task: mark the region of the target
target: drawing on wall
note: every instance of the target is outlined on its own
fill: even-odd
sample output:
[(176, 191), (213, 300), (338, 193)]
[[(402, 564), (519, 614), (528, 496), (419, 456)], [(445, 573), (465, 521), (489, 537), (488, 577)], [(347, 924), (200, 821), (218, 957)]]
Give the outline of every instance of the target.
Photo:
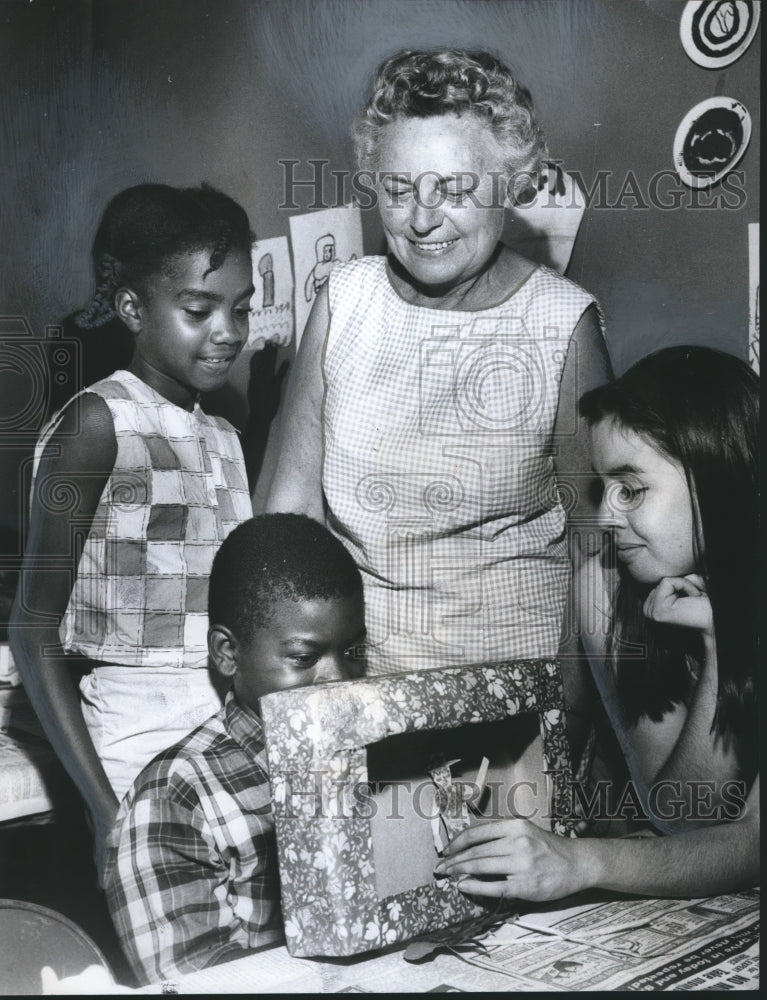
[(538, 188), (531, 199), (523, 203), (517, 203), (509, 212), (510, 224), (504, 234), (503, 241), (529, 259), (552, 268), (564, 275), (569, 264), (574, 244), (586, 206), (586, 199), (575, 178), (562, 169), (561, 163), (552, 162), (543, 165)]
[(270, 253), (264, 253), (259, 259), (256, 270), (261, 278), (262, 286), (262, 296), (261, 307), (265, 309), (274, 305), (275, 297), (273, 258)]
[(721, 68), (735, 62), (747, 49), (756, 33), (760, 16), (760, 3), (747, 0), (689, 0), (682, 14), (680, 25), (680, 37), (686, 53), (697, 65), (711, 69)]
[(229, 373), (228, 381), (244, 405), (247, 398), (251, 359), (256, 352), (261, 350), (270, 342), (283, 347), (291, 343), (294, 327), (293, 296), (293, 276), (287, 236), (271, 239), (259, 240), (252, 249), (253, 281), (255, 290), (250, 302), (249, 332), (247, 341)]
[(297, 348), (312, 305), (333, 269), (343, 262), (363, 256), (360, 208), (354, 204), (312, 213), (294, 215), (289, 220), (294, 269), (296, 278), (295, 298), (296, 346)]
[(674, 165), (683, 182), (693, 188), (706, 188), (716, 183), (730, 171), (744, 154), (751, 136), (751, 118), (746, 108), (741, 102), (729, 97), (712, 97), (701, 102), (687, 113), (678, 127), (674, 141), (673, 152)]
[(759, 266), (760, 261), (759, 246), (759, 223), (748, 224), (749, 292), (749, 325), (748, 348), (748, 361), (758, 375), (760, 370), (759, 355), (760, 323), (760, 289)]
[(264, 346), (268, 340), (281, 345), (288, 345), (293, 333), (293, 276), (287, 236), (257, 241), (252, 251), (254, 294), (251, 300), (251, 312), (246, 350), (254, 350)]
[[(331, 271), (339, 262), (336, 256), (336, 247), (335, 238), (331, 232), (318, 238), (315, 242), (316, 263), (307, 277), (304, 287), (305, 300), (310, 303), (326, 281)], [(353, 260), (357, 255), (352, 255)]]

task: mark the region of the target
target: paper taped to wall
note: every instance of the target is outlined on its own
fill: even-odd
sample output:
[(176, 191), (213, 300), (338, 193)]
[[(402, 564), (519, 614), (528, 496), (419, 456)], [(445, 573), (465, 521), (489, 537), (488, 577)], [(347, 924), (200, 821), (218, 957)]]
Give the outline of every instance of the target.
[(363, 256), (361, 217), (359, 206), (349, 205), (317, 212), (292, 216), (289, 221), (294, 266), (296, 279), (295, 294), (296, 348), (300, 343), (301, 335), (313, 303), (332, 270), (342, 262)]

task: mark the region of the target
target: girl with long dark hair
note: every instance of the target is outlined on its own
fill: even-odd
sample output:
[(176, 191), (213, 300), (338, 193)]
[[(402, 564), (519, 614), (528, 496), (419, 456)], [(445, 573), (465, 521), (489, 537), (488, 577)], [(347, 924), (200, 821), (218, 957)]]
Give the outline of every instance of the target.
[(759, 880), (759, 787), (756, 749), (758, 504), (758, 379), (743, 361), (708, 348), (666, 349), (641, 361), (615, 382), (585, 394), (580, 409), (590, 426), (593, 465), (603, 484), (600, 520), (611, 532), (611, 544), (580, 571), (576, 591), (580, 606), (581, 638), (608, 715), (623, 750), (639, 801), (661, 836), (641, 839), (560, 839), (523, 819), (501, 820), (470, 828), (456, 838), (441, 869), (465, 877), (459, 887), (470, 894), (548, 900), (591, 887), (668, 896), (709, 895), (749, 887)]

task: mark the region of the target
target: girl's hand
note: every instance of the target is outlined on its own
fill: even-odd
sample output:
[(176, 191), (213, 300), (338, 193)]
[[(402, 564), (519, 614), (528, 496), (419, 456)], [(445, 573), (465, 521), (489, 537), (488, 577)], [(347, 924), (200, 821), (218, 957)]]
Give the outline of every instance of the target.
[(690, 628), (700, 631), (710, 638), (713, 634), (713, 616), (710, 601), (707, 595), (702, 577), (697, 574), (691, 574), (684, 577), (669, 577), (662, 579), (646, 598), (643, 608), (646, 617), (657, 622)]
[(538, 901), (557, 899), (595, 885), (596, 874), (585, 871), (587, 853), (579, 849), (586, 843), (552, 834), (523, 819), (503, 819), (475, 825), (461, 832), (447, 847), (446, 856), (435, 868), (435, 874), (468, 876), (458, 882), (457, 887), (464, 893), (481, 896), (514, 898)]

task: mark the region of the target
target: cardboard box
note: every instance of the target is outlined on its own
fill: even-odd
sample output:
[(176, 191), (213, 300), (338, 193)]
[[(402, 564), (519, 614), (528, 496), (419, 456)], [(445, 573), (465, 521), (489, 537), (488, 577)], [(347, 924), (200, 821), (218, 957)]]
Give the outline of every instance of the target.
[[(540, 727), (545, 755), (540, 768), (550, 776), (552, 830), (567, 835), (570, 767), (564, 724), (561, 672), (556, 661), (527, 660), (472, 667), (438, 669), (287, 690), (264, 697), (261, 702), (273, 800), (287, 948), (294, 956), (344, 956), (377, 949), (487, 913), (487, 907), (464, 896), (451, 880), (433, 877), (439, 845), (466, 822), (467, 807), (460, 805), (454, 815), (445, 809), (446, 796), (465, 802), (476, 789), (472, 783), (481, 757), (497, 758), (519, 714)], [(450, 787), (439, 791), (440, 773)]]

